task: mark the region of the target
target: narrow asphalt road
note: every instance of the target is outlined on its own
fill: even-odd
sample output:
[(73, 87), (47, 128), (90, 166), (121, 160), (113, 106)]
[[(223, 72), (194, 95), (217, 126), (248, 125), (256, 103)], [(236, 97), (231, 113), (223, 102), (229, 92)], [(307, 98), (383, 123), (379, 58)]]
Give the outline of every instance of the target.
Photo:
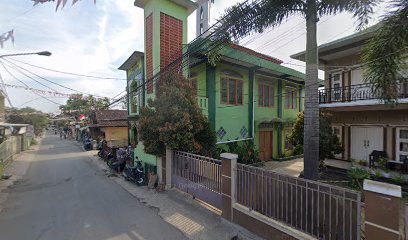
[(96, 240), (109, 239), (185, 239), (184, 235), (178, 230), (164, 221), (155, 210), (144, 205), (107, 177), (107, 173), (94, 166), (90, 158), (69, 140), (61, 140), (55, 135), (48, 135), (44, 138), (41, 146), (23, 179), (8, 189), (9, 197), (3, 210), (0, 214), (0, 240), (28, 240), (47, 239), (54, 240), (77, 239)]

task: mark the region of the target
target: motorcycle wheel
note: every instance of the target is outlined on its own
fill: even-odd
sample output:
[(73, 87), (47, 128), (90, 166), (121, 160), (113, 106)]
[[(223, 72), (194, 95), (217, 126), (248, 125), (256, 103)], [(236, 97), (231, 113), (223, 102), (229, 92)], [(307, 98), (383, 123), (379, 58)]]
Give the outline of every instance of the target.
[(136, 184), (137, 186), (141, 186), (144, 185), (145, 180), (144, 179), (143, 177), (140, 177), (136, 179)]

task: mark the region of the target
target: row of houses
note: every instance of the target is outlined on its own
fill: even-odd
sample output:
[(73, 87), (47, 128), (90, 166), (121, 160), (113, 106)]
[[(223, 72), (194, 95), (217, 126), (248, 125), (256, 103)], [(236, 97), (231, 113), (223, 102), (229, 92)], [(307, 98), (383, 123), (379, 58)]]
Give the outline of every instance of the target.
[[(251, 140), (259, 150), (261, 160), (272, 160), (291, 153), (291, 146), (288, 140), (294, 122), (298, 113), (303, 110), (304, 100), (304, 74), (282, 65), (282, 60), (251, 50), (235, 43), (223, 49), (219, 63), (214, 67), (209, 65), (205, 55), (195, 54), (186, 71), (186, 76), (195, 90), (197, 102), (208, 119), (212, 128), (217, 133), (217, 144), (221, 145), (231, 142)], [(346, 161), (357, 160), (368, 160), (369, 154), (374, 150), (385, 151), (390, 159), (401, 162), (408, 158), (408, 84), (401, 81), (399, 105), (391, 107), (378, 100), (378, 95), (372, 91), (369, 85), (363, 82), (362, 72), (364, 65), (359, 58), (363, 45), (372, 35), (375, 28), (370, 28), (365, 31), (319, 46), (320, 69), (325, 71), (324, 87), (319, 90), (320, 109), (332, 115), (333, 128), (344, 147), (344, 152), (335, 157)], [(179, 56), (187, 42), (187, 17), (197, 8), (196, 25), (197, 35), (204, 33), (208, 25), (210, 1), (193, 2), (188, 0), (135, 0), (135, 6), (144, 9), (145, 44), (145, 52), (135, 51), (118, 69), (126, 71), (128, 99), (128, 142), (135, 147), (135, 155), (144, 162), (146, 167), (154, 170), (157, 165), (157, 157), (144, 153), (144, 147), (138, 136), (138, 116), (142, 107), (146, 106), (148, 99), (155, 96), (154, 83), (146, 83), (146, 79), (150, 79)], [(293, 59), (304, 61), (305, 52), (291, 55)]]

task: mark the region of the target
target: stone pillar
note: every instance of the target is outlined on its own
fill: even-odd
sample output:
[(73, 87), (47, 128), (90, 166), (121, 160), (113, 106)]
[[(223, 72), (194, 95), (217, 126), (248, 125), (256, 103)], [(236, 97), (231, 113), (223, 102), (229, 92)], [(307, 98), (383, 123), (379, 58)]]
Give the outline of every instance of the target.
[(385, 239), (390, 240), (400, 240), (399, 226), (399, 222), (401, 198), (401, 187), (396, 185), (373, 181), (369, 180), (365, 180), (364, 183), (365, 209), (365, 225), (366, 239), (373, 240), (381, 240)]
[(166, 154), (165, 167), (166, 165), (165, 172), (165, 179), (166, 189), (170, 189), (172, 186), (172, 164), (173, 152), (170, 148), (166, 148)]
[(238, 155), (230, 153), (221, 153), (221, 175), (222, 189), (221, 187), (222, 193), (222, 208), (221, 206), (222, 213), (222, 217), (227, 220), (232, 221), (232, 215), (233, 213), (232, 208), (235, 201), (235, 183), (236, 167)]

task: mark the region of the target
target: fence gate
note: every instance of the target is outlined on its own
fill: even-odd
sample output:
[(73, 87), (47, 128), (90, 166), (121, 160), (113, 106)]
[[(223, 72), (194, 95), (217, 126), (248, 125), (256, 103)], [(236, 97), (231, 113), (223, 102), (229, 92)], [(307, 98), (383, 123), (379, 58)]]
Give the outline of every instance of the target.
[(184, 152), (174, 151), (172, 159), (172, 185), (180, 190), (184, 191), (205, 202), (217, 208), (221, 209), (221, 161), (216, 159), (201, 156)]

